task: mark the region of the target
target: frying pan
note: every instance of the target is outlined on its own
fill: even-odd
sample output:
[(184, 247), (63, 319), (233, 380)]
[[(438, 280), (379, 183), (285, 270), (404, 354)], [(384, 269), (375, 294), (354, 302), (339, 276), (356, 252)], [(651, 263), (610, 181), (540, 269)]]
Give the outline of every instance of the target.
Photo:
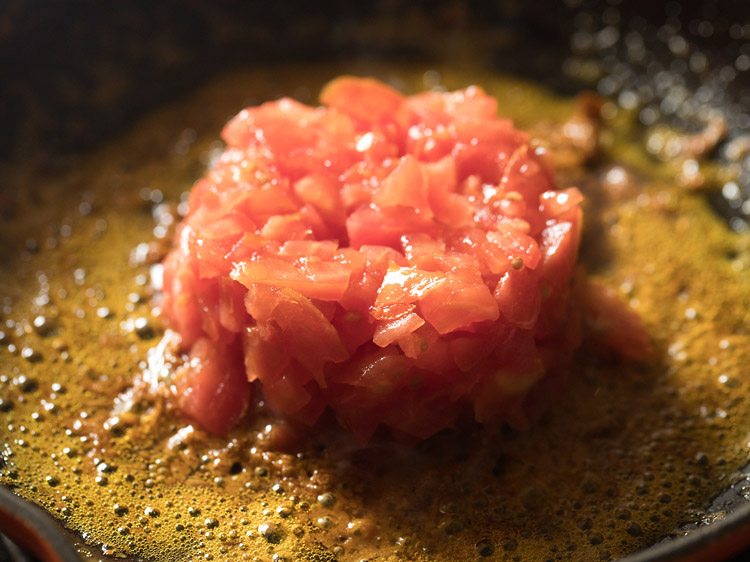
[[(145, 1), (111, 4), (89, 1), (54, 3), (9, 1), (0, 7), (0, 163), (7, 167), (32, 155), (43, 166), (107, 140), (137, 116), (209, 80), (215, 74), (233, 66), (280, 61), (330, 60), (353, 54), (365, 61), (386, 58), (394, 60), (461, 61), (453, 46), (461, 42), (475, 46), (471, 51), (486, 67), (536, 80), (560, 93), (573, 93), (590, 87), (625, 104), (635, 94), (642, 109), (642, 120), (659, 120), (685, 127), (705, 105), (719, 107), (729, 119), (728, 142), (750, 129), (750, 48), (750, 5), (740, 0), (713, 2), (589, 2), (582, 0), (526, 3), (519, 1), (476, 3), (437, 0), (418, 4), (389, 0), (366, 5), (341, 1), (313, 7), (303, 2), (209, 2), (169, 0), (157, 3)], [(729, 490), (705, 510), (729, 514), (709, 525), (692, 521), (668, 539), (628, 558), (630, 562), (661, 560), (725, 560), (750, 547), (750, 507), (741, 494)], [(0, 529), (20, 548), (0, 550), (0, 559), (20, 559), (22, 548), (42, 560), (76, 560), (68, 534), (52, 519), (6, 490), (0, 488)], [(711, 203), (736, 231), (748, 227), (740, 203), (750, 196), (750, 170), (746, 164), (740, 177), (740, 195), (714, 196)], [(666, 102), (670, 88), (658, 88), (657, 80), (666, 74), (686, 92), (679, 109)], [(686, 46), (705, 55), (703, 64), (674, 64), (675, 54)], [(626, 39), (638, 36), (644, 50), (636, 57)], [(724, 144), (717, 149), (716, 159), (730, 158)], [(451, 39), (436, 42), (434, 36)]]

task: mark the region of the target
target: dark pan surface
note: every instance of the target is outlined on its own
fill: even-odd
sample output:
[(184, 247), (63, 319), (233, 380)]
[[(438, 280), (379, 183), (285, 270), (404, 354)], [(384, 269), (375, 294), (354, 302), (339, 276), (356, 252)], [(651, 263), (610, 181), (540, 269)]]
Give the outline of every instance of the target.
[(78, 554), (71, 544), (69, 535), (46, 513), (34, 505), (19, 498), (7, 489), (0, 487), (0, 528), (3, 532), (0, 536), (0, 560), (11, 562), (31, 562), (36, 559), (45, 562), (74, 562), (79, 559)]

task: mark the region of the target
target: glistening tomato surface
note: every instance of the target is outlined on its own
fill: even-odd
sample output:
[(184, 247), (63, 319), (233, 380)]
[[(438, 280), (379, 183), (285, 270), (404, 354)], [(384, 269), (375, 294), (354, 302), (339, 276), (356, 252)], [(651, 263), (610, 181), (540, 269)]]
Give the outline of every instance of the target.
[(163, 315), (192, 356), (176, 384), (182, 411), (213, 433), (223, 433), (243, 416), (253, 386), (258, 386), (269, 406), (280, 415), (311, 425), (329, 407), (340, 422), (364, 442), (382, 425), (397, 433), (423, 439), (453, 424), (462, 409), (472, 409), (477, 421), (526, 424), (525, 399), (535, 384), (559, 377), (579, 339), (578, 314), (572, 313), (571, 288), (581, 225), (581, 196), (577, 189), (558, 190), (543, 152), (508, 120), (497, 117), (497, 102), (476, 86), (452, 93), (430, 92), (408, 97), (373, 79), (342, 77), (328, 84), (321, 94), (322, 107), (312, 108), (287, 98), (243, 110), (224, 127), (225, 152), (191, 191), (188, 213), (178, 229), (175, 246), (165, 263)]

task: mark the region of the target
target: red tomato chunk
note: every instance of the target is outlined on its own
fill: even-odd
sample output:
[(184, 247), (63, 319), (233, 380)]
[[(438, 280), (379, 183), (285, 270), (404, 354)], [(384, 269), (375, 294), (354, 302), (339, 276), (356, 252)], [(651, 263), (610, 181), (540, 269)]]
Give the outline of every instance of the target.
[(169, 327), (178, 332), (191, 359), (179, 372), (176, 386), (180, 409), (212, 433), (223, 434), (243, 416), (253, 386), (259, 387), (269, 407), (282, 416), (312, 425), (327, 408), (363, 442), (382, 426), (400, 434), (423, 439), (453, 424), (461, 410), (471, 409), (478, 421), (526, 424), (525, 400), (539, 381), (554, 379), (564, 368), (579, 340), (578, 313), (571, 308), (571, 288), (579, 242), (582, 197), (578, 189), (557, 190), (546, 159), (509, 120), (496, 117), (497, 102), (477, 86), (450, 93), (429, 92), (409, 97), (374, 79), (341, 77), (326, 85), (321, 95), (322, 107), (312, 108), (287, 98), (245, 109), (227, 124), (222, 135), (228, 148), (191, 193), (188, 213), (179, 227), (174, 248), (165, 263), (163, 314)]

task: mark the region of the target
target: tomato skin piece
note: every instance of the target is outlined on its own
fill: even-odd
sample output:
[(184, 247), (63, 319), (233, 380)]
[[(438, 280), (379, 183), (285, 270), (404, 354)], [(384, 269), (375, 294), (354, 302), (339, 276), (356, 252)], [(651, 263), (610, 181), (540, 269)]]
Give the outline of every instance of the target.
[(175, 384), (177, 388), (178, 404), (184, 414), (200, 423), (203, 428), (214, 434), (223, 435), (241, 419), (249, 404), (251, 396), (251, 388), (241, 367), (242, 363), (241, 348), (235, 343), (224, 346), (205, 338), (200, 338), (192, 344), (189, 361), (176, 375)]

